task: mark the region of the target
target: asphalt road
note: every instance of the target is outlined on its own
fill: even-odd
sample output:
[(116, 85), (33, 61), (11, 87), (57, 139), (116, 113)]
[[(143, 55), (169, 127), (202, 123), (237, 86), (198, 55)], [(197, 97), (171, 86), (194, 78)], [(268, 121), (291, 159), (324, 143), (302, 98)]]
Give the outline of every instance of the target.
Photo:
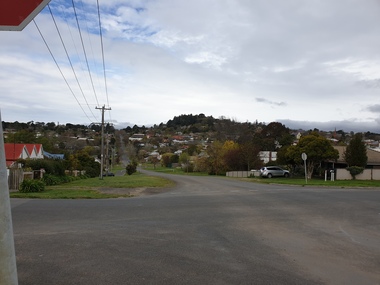
[(156, 195), (122, 199), (94, 200), (41, 200), (11, 199), (19, 282), (20, 285), (125, 284), (380, 284), (380, 189), (336, 189), (255, 184), (227, 178), (205, 177), (171, 176), (178, 183), (171, 191)]

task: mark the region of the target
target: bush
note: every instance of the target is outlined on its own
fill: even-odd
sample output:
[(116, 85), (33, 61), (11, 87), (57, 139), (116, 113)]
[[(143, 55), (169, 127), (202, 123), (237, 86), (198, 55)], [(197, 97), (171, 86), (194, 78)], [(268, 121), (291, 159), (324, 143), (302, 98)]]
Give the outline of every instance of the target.
[(25, 180), (21, 183), (19, 191), (23, 193), (30, 193), (37, 192), (41, 192), (45, 190), (45, 183), (40, 180)]
[(42, 179), (42, 181), (46, 184), (44, 185), (49, 186), (61, 184), (61, 181), (58, 176), (57, 176), (50, 174), (44, 174), (44, 175)]
[(350, 173), (354, 181), (356, 178), (356, 176), (362, 173), (363, 173), (364, 169), (363, 167), (355, 166), (351, 166), (346, 168)]
[(190, 163), (185, 163), (187, 164), (182, 164), (182, 167), (181, 167), (184, 172), (194, 172), (194, 165)]
[(82, 169), (85, 171), (87, 177), (93, 178), (96, 177), (100, 176), (100, 167), (95, 168), (93, 167), (87, 166)]
[(57, 185), (71, 182), (75, 180), (80, 179), (73, 176), (64, 175), (58, 176), (57, 175), (45, 174), (42, 180), (45, 184), (47, 186)]
[(135, 163), (131, 163), (126, 166), (126, 171), (128, 175), (131, 175), (136, 172), (136, 167), (137, 167)]
[(30, 167), (31, 169), (36, 170), (45, 169), (46, 174), (51, 174), (59, 176), (65, 174), (65, 161), (61, 160), (40, 159), (29, 159), (25, 161), (25, 167)]

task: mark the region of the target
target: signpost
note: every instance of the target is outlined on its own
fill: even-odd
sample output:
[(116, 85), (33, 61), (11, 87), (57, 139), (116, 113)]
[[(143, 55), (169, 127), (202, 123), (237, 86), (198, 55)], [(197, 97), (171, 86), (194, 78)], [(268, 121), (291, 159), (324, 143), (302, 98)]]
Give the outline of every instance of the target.
[[(13, 231), (9, 193), (8, 177), (6, 165), (6, 158), (4, 144), (1, 116), (0, 117), (0, 284), (13, 285), (18, 285), (18, 280), (16, 262), (14, 243)], [(28, 23), (51, 1), (49, 0), (0, 0), (0, 31), (22, 31)]]
[(30, 21), (51, 1), (49, 0), (0, 0), (0, 30), (11, 31), (19, 31), (23, 30)]
[(307, 155), (306, 153), (302, 153), (302, 154), (301, 156), (304, 162), (305, 176), (305, 181), (307, 185), (307, 169), (306, 165)]

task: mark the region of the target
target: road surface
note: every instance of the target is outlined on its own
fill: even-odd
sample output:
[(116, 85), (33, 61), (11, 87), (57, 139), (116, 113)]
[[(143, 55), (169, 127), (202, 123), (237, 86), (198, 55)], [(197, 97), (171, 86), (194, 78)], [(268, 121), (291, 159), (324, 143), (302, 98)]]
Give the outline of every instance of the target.
[(40, 285), (153, 284), (337, 284), (380, 284), (380, 189), (358, 189), (320, 188), (257, 184), (229, 178), (184, 176), (172, 175), (177, 185), (171, 190), (161, 194), (131, 198), (100, 200), (42, 200), (12, 199), (12, 212), (19, 281), (20, 285)]

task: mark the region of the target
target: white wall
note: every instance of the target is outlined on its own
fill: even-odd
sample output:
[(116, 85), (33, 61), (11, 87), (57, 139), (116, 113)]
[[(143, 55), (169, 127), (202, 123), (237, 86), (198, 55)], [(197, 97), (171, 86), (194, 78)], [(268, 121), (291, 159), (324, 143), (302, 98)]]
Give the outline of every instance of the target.
[[(365, 169), (362, 174), (357, 175), (356, 178), (358, 180), (380, 180), (380, 169)], [(344, 169), (336, 169), (336, 180), (352, 180), (352, 177), (348, 170)]]

